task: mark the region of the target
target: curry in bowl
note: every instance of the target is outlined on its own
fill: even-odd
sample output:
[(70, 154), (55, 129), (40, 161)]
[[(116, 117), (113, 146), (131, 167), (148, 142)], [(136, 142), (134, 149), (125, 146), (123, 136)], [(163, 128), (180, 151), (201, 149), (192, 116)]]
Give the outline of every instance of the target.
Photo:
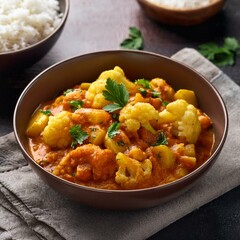
[(162, 185), (176, 180), (192, 172), (206, 161), (211, 154), (214, 138), (212, 123), (211, 119), (199, 108), (197, 98), (193, 90), (181, 89), (175, 91), (161, 76), (151, 79), (140, 78), (130, 81), (121, 67), (117, 66), (112, 69), (101, 72), (97, 80), (91, 79), (92, 83), (85, 82), (66, 90), (55, 99), (42, 103), (32, 116), (26, 131), (30, 151), (34, 160), (46, 170), (59, 177), (71, 182), (99, 189), (122, 190), (147, 188)]

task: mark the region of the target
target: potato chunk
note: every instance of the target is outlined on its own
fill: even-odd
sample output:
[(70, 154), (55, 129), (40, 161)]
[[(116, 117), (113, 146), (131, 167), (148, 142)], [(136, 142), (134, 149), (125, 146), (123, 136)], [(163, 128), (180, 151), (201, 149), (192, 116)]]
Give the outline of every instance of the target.
[(40, 112), (42, 111), (38, 110), (39, 111), (35, 112), (31, 119), (27, 128), (26, 133), (28, 137), (35, 137), (39, 135), (44, 129), (47, 126), (49, 118), (48, 116)]
[(156, 157), (160, 165), (165, 168), (168, 169), (174, 166), (175, 160), (175, 158), (172, 150), (168, 147), (164, 145), (158, 145), (160, 146), (156, 146), (152, 147), (152, 151)]
[(182, 99), (186, 101), (187, 102), (189, 103), (187, 104), (191, 104), (196, 107), (198, 106), (197, 101), (197, 99), (194, 91), (185, 89), (179, 89), (174, 95), (174, 100)]

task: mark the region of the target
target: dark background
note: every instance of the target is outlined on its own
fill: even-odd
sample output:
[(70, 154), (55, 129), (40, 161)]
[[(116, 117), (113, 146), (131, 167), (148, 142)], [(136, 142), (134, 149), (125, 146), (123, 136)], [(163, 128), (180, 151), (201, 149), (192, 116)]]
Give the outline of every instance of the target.
[[(170, 56), (184, 47), (197, 48), (200, 44), (208, 42), (215, 42), (221, 45), (225, 37), (234, 37), (240, 40), (240, 0), (228, 0), (222, 12), (221, 12), (205, 23), (196, 26), (186, 27), (176, 27), (164, 25), (156, 22), (148, 18), (139, 6), (135, 0), (71, 0), (70, 15), (62, 35), (56, 44), (47, 55), (38, 62), (29, 68), (18, 71), (2, 74), (0, 72), (0, 136), (12, 131), (12, 118), (14, 107), (19, 96), (26, 85), (39, 73), (46, 68), (55, 63), (70, 57), (95, 51), (100, 51), (112, 49), (120, 49), (120, 44), (122, 40), (128, 36), (128, 31), (130, 26), (136, 26), (141, 30), (144, 40), (144, 50)], [(215, 240), (231, 240), (240, 239), (240, 187), (237, 187), (224, 195), (189, 214), (159, 232), (150, 238), (150, 240), (163, 239), (169, 240), (174, 239), (182, 240), (193, 239), (200, 240), (204, 239)], [(235, 66), (222, 67), (222, 71), (228, 75), (235, 82), (240, 85), (240, 59), (237, 55)]]

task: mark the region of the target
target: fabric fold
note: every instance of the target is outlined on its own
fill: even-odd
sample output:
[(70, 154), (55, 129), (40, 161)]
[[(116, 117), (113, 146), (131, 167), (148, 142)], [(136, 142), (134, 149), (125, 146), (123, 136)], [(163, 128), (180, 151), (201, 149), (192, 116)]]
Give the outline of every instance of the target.
[[(16, 144), (13, 133), (0, 137), (0, 239), (52, 239), (61, 240), (66, 239), (70, 240), (79, 239), (114, 239), (118, 240), (131, 239), (145, 239), (177, 220), (228, 191), (232, 189), (240, 184), (240, 163), (239, 158), (240, 154), (240, 150), (237, 143), (240, 132), (239, 122), (240, 116), (240, 87), (214, 65), (204, 58), (195, 50), (186, 48), (180, 51), (173, 56), (174, 59), (190, 66), (202, 74), (213, 83), (222, 96), (226, 104), (229, 114), (229, 133), (224, 147), (217, 161), (208, 173), (189, 191), (175, 199), (159, 206), (153, 208), (134, 211), (107, 211), (90, 208), (79, 204), (65, 198), (47, 186), (31, 169), (26, 163)], [(10, 222), (5, 220), (10, 218)]]
[[(33, 174), (29, 166), (24, 166), (26, 167), (18, 168), (10, 172), (6, 172), (2, 175), (0, 175), (0, 196), (2, 195), (1, 199), (0, 204), (8, 213), (6, 214), (17, 217), (19, 222), (23, 225), (29, 230), (29, 234), (36, 235), (37, 239), (59, 239), (64, 240), (64, 238), (53, 228), (49, 225), (36, 218), (31, 209), (32, 203), (36, 201), (38, 202), (41, 199), (34, 199), (35, 194), (28, 194), (33, 191), (34, 185), (29, 183), (28, 187), (24, 182), (26, 180), (25, 176), (27, 176), (27, 171), (32, 176)], [(14, 187), (12, 188), (9, 184), (16, 184), (16, 182), (23, 183), (22, 188), (17, 189)], [(24, 179), (19, 179), (19, 176), (24, 176)], [(1, 176), (2, 177), (8, 180), (1, 180)], [(39, 180), (36, 176), (36, 181), (40, 181)], [(31, 179), (28, 180), (31, 181)], [(2, 184), (5, 183), (5, 185)]]
[(15, 142), (15, 137), (13, 133), (11, 133), (0, 138), (0, 173), (3, 172), (10, 171), (27, 165), (27, 161), (22, 157), (19, 157), (19, 150), (18, 152), (19, 147), (16, 141)]

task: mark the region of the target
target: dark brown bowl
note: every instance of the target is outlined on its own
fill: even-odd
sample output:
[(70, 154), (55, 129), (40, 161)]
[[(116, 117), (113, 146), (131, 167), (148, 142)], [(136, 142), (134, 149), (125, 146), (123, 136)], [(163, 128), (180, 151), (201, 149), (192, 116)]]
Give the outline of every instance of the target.
[[(15, 135), (24, 156), (35, 172), (51, 187), (65, 196), (84, 204), (94, 207), (108, 209), (134, 209), (152, 207), (174, 198), (186, 191), (198, 181), (214, 163), (220, 153), (226, 138), (228, 127), (228, 121), (227, 112), (223, 101), (221, 97), (214, 87), (202, 76), (192, 69), (169, 58), (159, 55), (142, 51), (130, 51), (116, 50), (87, 54), (69, 59), (56, 64), (47, 69), (33, 79), (25, 89), (21, 95), (16, 105), (13, 122)], [(215, 141), (212, 156), (200, 167), (188, 175), (178, 180), (168, 184), (151, 188), (138, 190), (101, 190), (75, 184), (62, 179), (46, 171), (33, 160), (29, 150), (25, 133), (30, 117), (39, 104), (46, 101), (54, 98), (59, 93), (81, 82), (95, 81), (101, 72), (112, 68), (117, 65), (124, 69), (126, 75), (131, 80), (142, 78), (150, 79), (156, 77), (161, 77), (176, 89), (183, 88), (191, 89), (196, 92), (200, 107), (212, 118), (215, 136)]]
[(0, 51), (0, 73), (3, 72), (8, 72), (28, 67), (35, 63), (43, 57), (54, 45), (60, 36), (61, 34), (67, 19), (69, 11), (70, 5), (70, 0), (59, 0), (60, 6), (60, 10), (63, 15), (60, 23), (56, 29), (49, 35), (45, 38), (38, 42), (32, 45), (25, 48), (14, 51), (3, 52), (1, 53)]
[(174, 25), (185, 26), (189, 26), (198, 24), (202, 23), (206, 21), (221, 11), (226, 1), (227, 0), (212, 0), (210, 4), (207, 6), (191, 9), (190, 8), (186, 9), (168, 8), (159, 4), (155, 4), (148, 0), (137, 0), (139, 4), (148, 16), (155, 20), (165, 24)]

